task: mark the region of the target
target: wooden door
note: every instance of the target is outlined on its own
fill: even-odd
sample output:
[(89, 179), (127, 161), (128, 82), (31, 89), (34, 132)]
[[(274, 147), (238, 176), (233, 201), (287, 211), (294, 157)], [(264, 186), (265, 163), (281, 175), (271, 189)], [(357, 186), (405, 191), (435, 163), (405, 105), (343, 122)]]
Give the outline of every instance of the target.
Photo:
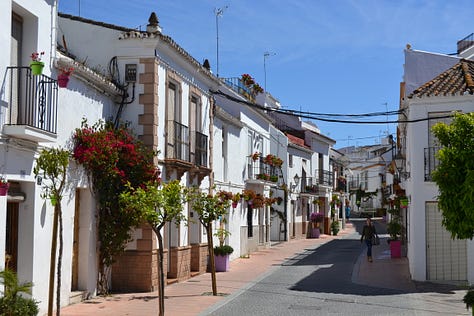
[(79, 227), (80, 205), (80, 190), (78, 189), (76, 190), (75, 201), (74, 224), (73, 232), (72, 265), (71, 271), (72, 275), (71, 288), (72, 291), (78, 291), (78, 268), (79, 262), (78, 257), (79, 259)]
[(6, 230), (5, 261), (5, 267), (8, 267), (11, 271), (17, 272), (18, 248), (18, 217), (19, 203), (7, 203), (7, 213)]

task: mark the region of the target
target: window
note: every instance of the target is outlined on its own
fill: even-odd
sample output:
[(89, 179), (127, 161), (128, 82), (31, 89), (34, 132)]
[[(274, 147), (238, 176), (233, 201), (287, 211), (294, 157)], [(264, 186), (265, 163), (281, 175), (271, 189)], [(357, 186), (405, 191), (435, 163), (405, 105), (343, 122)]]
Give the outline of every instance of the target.
[(288, 159), (288, 164), (291, 169), (293, 166), (293, 155), (291, 154), (289, 154)]
[(200, 132), (202, 131), (202, 105), (200, 99), (196, 96), (193, 95), (191, 98), (190, 107), (190, 117), (194, 117), (194, 124), (190, 124), (190, 126), (193, 126), (195, 131)]
[(173, 82), (169, 82), (168, 85), (167, 97), (167, 101), (168, 119), (177, 122), (181, 122), (181, 109), (179, 99), (178, 85), (177, 84)]

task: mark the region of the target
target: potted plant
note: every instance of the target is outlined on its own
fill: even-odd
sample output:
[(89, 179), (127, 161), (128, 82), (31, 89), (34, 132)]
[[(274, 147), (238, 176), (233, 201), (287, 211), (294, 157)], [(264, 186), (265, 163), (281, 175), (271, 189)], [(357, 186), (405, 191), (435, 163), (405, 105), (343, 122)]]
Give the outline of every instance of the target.
[(391, 238), (387, 241), (390, 243), (391, 257), (394, 258), (401, 258), (401, 242), (399, 239), (401, 235), (402, 229), (400, 214), (400, 198), (396, 198), (394, 208), (387, 211), (391, 214), (391, 219), (387, 226), (387, 231)]
[(34, 52), (31, 54), (31, 58), (30, 67), (33, 75), (41, 75), (43, 71), (44, 65), (44, 64), (41, 60), (42, 56), (45, 54), (44, 51), (42, 52)]
[(278, 182), (278, 176), (276, 175), (271, 175), (270, 177), (270, 181), (273, 182)]
[(471, 308), (472, 315), (474, 316), (474, 288), (470, 288), (472, 289), (469, 289), (465, 296), (464, 295), (463, 301), (466, 305), (467, 310), (468, 309)]
[(30, 316), (37, 315), (39, 311), (38, 306), (38, 302), (31, 298), (22, 297), (21, 293), (30, 294), (31, 296), (31, 287), (34, 285), (30, 282), (20, 283), (16, 273), (8, 269), (5, 270), (0, 272), (0, 283), (4, 284), (2, 285), (3, 295), (0, 299), (0, 307), (1, 315), (19, 315)]
[(331, 224), (331, 230), (333, 235), (336, 236), (338, 234), (340, 227), (339, 222), (338, 220), (334, 220)]
[(64, 88), (68, 86), (67, 85), (69, 81), (70, 76), (74, 70), (73, 66), (68, 68), (60, 68), (60, 73), (57, 78), (58, 84), (58, 85), (60, 88)]
[(252, 202), (253, 208), (258, 208), (263, 207), (265, 202), (265, 198), (260, 194), (258, 194), (253, 198)]
[(244, 189), (242, 195), (243, 197), (246, 202), (250, 205), (252, 205), (253, 200), (256, 196), (256, 192), (250, 189)]
[(319, 238), (320, 236), (320, 223), (323, 222), (324, 218), (324, 214), (318, 212), (314, 212), (310, 214), (310, 221), (312, 224), (311, 237), (315, 238)]
[(5, 178), (1, 177), (0, 180), (0, 196), (6, 196), (8, 192), (9, 187), (9, 183), (8, 182)]
[(214, 247), (214, 252), (215, 264), (216, 272), (225, 272), (229, 270), (229, 262), (230, 262), (229, 258), (233, 251), (232, 247), (224, 244), (225, 240), (231, 233), (224, 228), (225, 227), (221, 227), (215, 232), (214, 236), (218, 237), (219, 241), (219, 246)]
[(257, 161), (259, 158), (261, 154), (258, 152), (256, 152), (252, 154), (251, 157), (253, 161)]
[(232, 207), (235, 208), (237, 207), (238, 203), (241, 199), (241, 194), (239, 192), (235, 193), (232, 197)]

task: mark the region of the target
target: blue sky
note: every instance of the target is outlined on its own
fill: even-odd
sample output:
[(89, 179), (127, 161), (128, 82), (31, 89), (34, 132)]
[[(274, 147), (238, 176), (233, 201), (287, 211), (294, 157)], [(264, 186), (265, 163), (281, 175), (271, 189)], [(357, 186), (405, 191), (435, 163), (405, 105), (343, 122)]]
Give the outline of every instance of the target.
[[(397, 110), (399, 105), (399, 84), (402, 80), (404, 57), (403, 50), (408, 42), (413, 49), (447, 54), (455, 53), (457, 41), (474, 32), (472, 25), (473, 0), (454, 1), (312, 0), (252, 0), (182, 0), (168, 1), (146, 0), (59, 0), (60, 12), (132, 28), (141, 26), (144, 30), (151, 12), (156, 11), (163, 32), (172, 38), (199, 61), (209, 59), (212, 69), (216, 74), (216, 8), (225, 8), (219, 19), (219, 77), (238, 77), (245, 72), (252, 75), (260, 85), (264, 87), (264, 52), (272, 52), (266, 59), (266, 88), (285, 108), (312, 112), (353, 114)], [(395, 132), (395, 124), (364, 125), (316, 122), (322, 133), (336, 140), (336, 148), (352, 145), (374, 144), (384, 135)], [(385, 116), (377, 120), (387, 120)]]

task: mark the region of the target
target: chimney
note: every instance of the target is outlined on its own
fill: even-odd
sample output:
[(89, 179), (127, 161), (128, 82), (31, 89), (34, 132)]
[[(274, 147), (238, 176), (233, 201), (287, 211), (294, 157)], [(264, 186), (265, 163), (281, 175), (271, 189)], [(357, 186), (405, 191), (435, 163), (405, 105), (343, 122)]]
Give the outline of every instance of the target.
[(203, 67), (207, 69), (209, 72), (211, 69), (210, 64), (208, 59), (205, 59), (203, 63)]
[(155, 33), (161, 32), (161, 27), (159, 26), (159, 22), (155, 12), (152, 12), (148, 21), (149, 23), (147, 26), (147, 32), (150, 33), (154, 34)]

